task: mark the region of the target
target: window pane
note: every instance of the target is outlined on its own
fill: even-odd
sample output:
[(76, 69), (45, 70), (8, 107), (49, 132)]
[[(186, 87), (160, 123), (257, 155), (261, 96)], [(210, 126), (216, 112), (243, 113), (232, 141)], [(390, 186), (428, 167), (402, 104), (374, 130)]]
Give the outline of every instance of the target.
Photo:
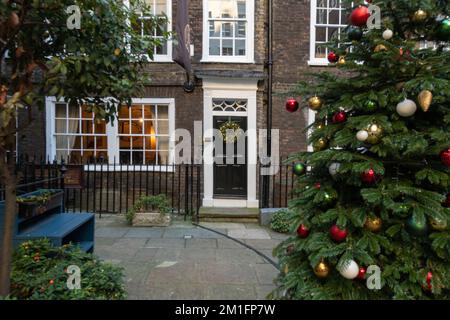
[(317, 7), (326, 8), (327, 6), (327, 0), (314, 0), (312, 1), (317, 1)]
[(164, 14), (167, 10), (166, 11), (167, 5), (167, 0), (155, 0), (155, 4), (154, 5), (155, 9), (155, 13), (156, 15), (160, 15)]
[(331, 10), (329, 14), (329, 24), (340, 24), (339, 18), (340, 12), (339, 10)]
[(131, 134), (143, 134), (143, 121), (142, 119), (140, 120), (132, 120), (131, 124)]
[(130, 134), (130, 128), (129, 121), (125, 120), (119, 120), (118, 133), (121, 134)]
[(157, 137), (157, 146), (158, 150), (168, 150), (169, 148), (169, 137)]
[(231, 23), (222, 23), (222, 37), (227, 38), (232, 37), (233, 35), (233, 28)]
[(158, 127), (157, 134), (160, 135), (168, 135), (169, 133), (169, 121), (167, 120), (158, 120)]
[(73, 164), (77, 164), (82, 163), (82, 158), (81, 151), (71, 151), (69, 157), (69, 163)]
[(315, 57), (318, 58), (326, 58), (326, 48), (322, 45), (316, 45), (316, 48), (315, 53), (316, 51)]
[(83, 139), (83, 149), (86, 149), (95, 150), (95, 137), (93, 136), (84, 136)]
[(144, 141), (142, 136), (138, 137), (132, 137), (132, 146), (133, 150), (143, 150), (144, 148)]
[(166, 42), (161, 45), (156, 47), (155, 53), (159, 55), (166, 55), (167, 53), (167, 42)]
[(209, 52), (210, 55), (220, 55), (220, 40), (216, 39), (210, 39)]
[(235, 36), (239, 38), (245, 38), (246, 34), (246, 22), (237, 22), (236, 25), (236, 32)]
[(80, 117), (80, 107), (76, 106), (70, 106), (69, 104), (68, 109), (68, 117), (71, 118), (79, 119)]
[(56, 136), (56, 149), (67, 149), (68, 145), (67, 138), (67, 136)]
[(59, 162), (62, 159), (67, 159), (67, 158), (69, 155), (67, 150), (56, 150), (56, 158)]
[(131, 149), (131, 141), (129, 136), (120, 136), (119, 139), (119, 148), (122, 149)]
[(106, 122), (104, 121), (99, 121), (101, 122), (96, 122), (94, 126), (96, 135), (97, 134), (106, 134)]
[(327, 10), (325, 9), (321, 9), (317, 10), (317, 19), (316, 23), (319, 24), (327, 24)]
[(87, 106), (83, 106), (82, 109), (82, 118), (89, 119), (93, 118), (93, 113), (88, 111), (88, 107)]
[(246, 0), (238, 0), (237, 4), (238, 12), (238, 18), (246, 18)]
[(91, 120), (82, 120), (82, 133), (85, 134), (92, 134), (93, 132), (93, 121)]
[(168, 151), (158, 151), (158, 156), (159, 154), (158, 160), (158, 164), (163, 165), (167, 165), (168, 163), (168, 155), (169, 155)]
[(329, 27), (328, 30), (328, 39), (329, 41), (335, 39), (337, 37), (338, 37), (339, 32), (339, 28), (333, 27)]
[(106, 150), (107, 148), (107, 137), (105, 136), (98, 136), (100, 137), (96, 137), (96, 149), (102, 149)]
[(58, 118), (66, 118), (67, 116), (66, 111), (67, 113), (66, 106), (67, 108), (66, 104), (55, 104), (55, 117)]
[(236, 50), (235, 55), (238, 56), (245, 56), (246, 52), (245, 47), (245, 40), (236, 40), (235, 43)]
[(210, 37), (220, 37), (220, 31), (221, 23), (216, 21), (210, 21), (209, 24), (209, 33)]
[(134, 119), (142, 119), (143, 113), (143, 109), (141, 105), (133, 105), (131, 108), (131, 118)]
[(326, 27), (316, 27), (316, 41), (323, 42), (327, 42), (326, 35)]
[(128, 106), (122, 106), (121, 108), (120, 106), (118, 117), (122, 119), (128, 119), (129, 117), (129, 110)]
[(136, 152), (136, 151), (132, 153), (132, 164), (137, 165), (144, 164), (143, 160), (144, 154), (143, 152)]
[(69, 120), (68, 123), (68, 128), (67, 132), (70, 133), (74, 134), (79, 133), (79, 120)]
[(329, 7), (332, 8), (339, 8), (340, 6), (340, 0), (329, 0)]
[(233, 54), (233, 40), (223, 40), (222, 43), (222, 55), (225, 56), (232, 56)]
[(156, 163), (156, 152), (154, 151), (147, 151), (149, 152), (145, 152), (145, 164), (148, 165), (155, 165)]
[(157, 140), (155, 136), (147, 136), (149, 137), (145, 137), (145, 150), (155, 150), (157, 147)]
[(145, 105), (144, 108), (144, 119), (152, 119), (156, 118), (156, 107), (153, 105)]
[(208, 14), (209, 18), (246, 18), (246, 0), (208, 0), (208, 7), (209, 11)]
[(65, 119), (63, 120), (55, 120), (55, 132), (58, 133), (66, 133), (66, 121)]
[(158, 105), (158, 119), (168, 119), (168, 106), (166, 105)]
[(130, 164), (131, 158), (131, 153), (127, 151), (120, 151), (120, 162), (123, 164)]
[(154, 121), (145, 121), (144, 132), (146, 135), (155, 134), (156, 127), (155, 129), (154, 125)]

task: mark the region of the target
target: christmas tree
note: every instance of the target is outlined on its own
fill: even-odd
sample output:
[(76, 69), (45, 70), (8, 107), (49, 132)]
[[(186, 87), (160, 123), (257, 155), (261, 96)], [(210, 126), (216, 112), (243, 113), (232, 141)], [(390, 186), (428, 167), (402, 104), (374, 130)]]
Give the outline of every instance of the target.
[[(328, 46), (328, 59), (333, 67), (330, 71), (312, 74), (313, 81), (301, 83), (294, 94), (305, 97), (304, 109), (308, 107), (316, 112), (316, 121), (309, 129), (309, 140), (315, 152), (301, 152), (290, 159), (309, 168), (298, 173), (294, 200), (290, 202), (292, 229), (296, 234), (282, 243), (275, 251), (283, 270), (277, 278), (278, 287), (271, 296), (280, 299), (450, 299), (450, 197), (450, 50), (450, 5), (448, 1), (427, 0), (367, 1), (381, 9), (381, 17), (378, 29), (368, 4), (345, 1), (349, 9), (349, 24)], [(286, 108), (290, 111), (292, 102), (288, 101)]]

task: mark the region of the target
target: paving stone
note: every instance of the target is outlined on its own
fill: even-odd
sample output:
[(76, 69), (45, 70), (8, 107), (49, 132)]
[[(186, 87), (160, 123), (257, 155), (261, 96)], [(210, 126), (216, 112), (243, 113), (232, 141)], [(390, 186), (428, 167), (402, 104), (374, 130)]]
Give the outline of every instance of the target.
[(218, 248), (220, 249), (224, 248), (226, 249), (233, 248), (237, 248), (241, 249), (245, 247), (244, 246), (230, 239), (224, 238), (219, 238), (218, 240), (217, 238)]
[(273, 284), (274, 279), (276, 278), (279, 272), (273, 265), (269, 264), (256, 264), (254, 267), (257, 277), (259, 283), (263, 285), (269, 285)]
[(177, 239), (163, 238), (161, 239), (155, 238), (156, 239), (150, 238), (145, 245), (146, 248), (184, 248), (185, 246), (185, 241), (187, 240), (181, 239)]
[(191, 247), (198, 248), (217, 248), (217, 239), (200, 239), (194, 238), (192, 239), (186, 239), (186, 248), (193, 248)]
[(220, 300), (251, 300), (255, 299), (256, 293), (255, 295), (255, 290), (253, 286), (245, 285), (235, 285), (221, 284), (217, 285), (213, 284), (207, 286), (207, 299)]
[(247, 284), (249, 285), (257, 283), (256, 274), (254, 270), (253, 266), (242, 264), (220, 263), (211, 263), (207, 264), (201, 264), (197, 265), (199, 273), (201, 276), (199, 281), (203, 283), (214, 284)]
[(142, 289), (140, 293), (141, 297), (146, 299), (153, 300), (204, 300), (208, 298), (207, 292), (207, 288), (201, 285), (197, 284), (182, 282), (176, 283), (167, 283), (163, 285), (155, 286), (146, 286)]
[(164, 231), (164, 228), (154, 227), (156, 228), (138, 227), (134, 227), (129, 230), (124, 236), (126, 238), (161, 238)]
[(131, 228), (119, 227), (100, 227), (95, 230), (95, 235), (96, 237), (115, 238), (120, 238), (124, 236), (129, 230)]
[(247, 264), (264, 263), (262, 259), (258, 254), (251, 250), (243, 247), (239, 247), (241, 248), (219, 249), (216, 252), (216, 259), (218, 263), (226, 263), (243, 264), (243, 263)]
[(125, 248), (138, 249), (144, 247), (148, 239), (142, 238), (120, 238), (111, 246), (115, 248), (117, 247), (121, 248)]
[(235, 223), (217, 222), (202, 222), (199, 224), (208, 228), (215, 229), (246, 229), (245, 224), (241, 223)]
[(271, 250), (278, 246), (278, 244), (282, 241), (270, 239), (259, 239), (255, 240), (250, 239), (245, 241), (248, 245), (256, 249), (266, 249)]
[(259, 225), (261, 224), (255, 223), (245, 223), (244, 225), (246, 229), (250, 229), (263, 230), (267, 230), (266, 227)]
[(277, 287), (274, 285), (259, 285), (255, 287), (256, 292), (256, 296), (258, 300), (269, 300), (267, 296)]
[(124, 280), (125, 284), (130, 286), (130, 287), (134, 286), (138, 286), (144, 283), (145, 279), (146, 279), (149, 272), (154, 265), (154, 263), (144, 263), (137, 261), (124, 261), (119, 265), (123, 267), (125, 279)]
[(110, 246), (114, 244), (117, 240), (116, 238), (111, 238), (95, 237), (95, 248), (101, 247), (104, 246)]
[(155, 261), (161, 262), (164, 261), (178, 261), (180, 258), (181, 252), (183, 252), (185, 248), (158, 248), (157, 252), (154, 256)]
[(145, 281), (145, 287), (154, 287), (163, 286), (170, 283), (174, 284), (186, 282), (193, 283), (200, 283), (200, 277), (199, 272), (196, 267), (194, 263), (188, 263), (184, 262), (182, 263), (178, 263), (169, 267), (161, 268), (155, 268), (151, 269)]
[(235, 229), (231, 230), (228, 230), (228, 236), (235, 238), (242, 239), (271, 239), (270, 236), (266, 230), (262, 229), (261, 230), (255, 229), (244, 229), (246, 230), (240, 229)]
[(216, 250), (218, 249), (212, 248), (203, 248), (191, 247), (180, 251), (180, 253), (178, 257), (180, 262), (197, 263), (203, 263), (205, 264), (212, 263), (216, 262)]
[[(211, 231), (199, 228), (167, 228), (163, 234), (163, 238), (185, 238), (185, 236), (191, 236), (192, 238), (209, 239), (221, 238), (222, 236)], [(226, 229), (217, 229), (217, 231), (224, 233), (226, 233)]]
[(267, 230), (269, 234), (272, 239), (284, 241), (285, 240), (294, 235), (289, 234), (279, 233), (269, 229), (267, 229)]
[(111, 246), (110, 247), (106, 247), (96, 248), (95, 253), (100, 259), (105, 260), (113, 260), (121, 262), (122, 261), (127, 261), (132, 259), (136, 253), (138, 249), (138, 248), (129, 247)]
[(149, 262), (153, 261), (154, 258), (159, 249), (157, 248), (142, 248), (138, 250), (135, 255), (132, 259), (132, 261), (143, 262)]

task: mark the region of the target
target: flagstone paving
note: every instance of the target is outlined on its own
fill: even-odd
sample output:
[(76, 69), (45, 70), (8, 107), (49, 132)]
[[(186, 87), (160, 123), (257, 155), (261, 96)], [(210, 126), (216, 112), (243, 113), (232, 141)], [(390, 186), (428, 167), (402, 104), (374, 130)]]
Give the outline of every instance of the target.
[[(162, 228), (128, 227), (123, 215), (103, 215), (101, 219), (96, 218), (96, 239), (95, 254), (104, 260), (122, 266), (124, 270), (126, 287), (129, 299), (211, 299), (215, 300), (258, 299), (264, 300), (275, 287), (273, 281), (279, 271), (265, 259), (253, 251), (238, 243), (223, 236), (193, 225), (187, 221), (174, 221), (170, 227)], [(202, 225), (237, 239), (258, 250), (275, 261), (271, 250), (288, 236), (279, 234), (257, 224), (243, 223), (215, 223), (207, 222)]]

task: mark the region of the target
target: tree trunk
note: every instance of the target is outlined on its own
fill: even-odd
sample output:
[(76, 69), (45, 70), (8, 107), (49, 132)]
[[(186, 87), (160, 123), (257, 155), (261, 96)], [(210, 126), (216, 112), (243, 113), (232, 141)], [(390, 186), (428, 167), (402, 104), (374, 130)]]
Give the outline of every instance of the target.
[[(13, 239), (14, 225), (16, 217), (16, 182), (15, 159), (12, 153), (15, 148), (15, 136), (7, 138), (6, 148), (2, 150), (0, 149), (0, 168), (3, 169), (1, 173), (3, 177), (3, 181), (5, 185), (5, 199), (3, 232), (0, 251), (0, 296), (7, 296), (10, 292), (10, 277), (13, 246)], [(15, 118), (11, 123), (15, 124)], [(6, 153), (5, 149), (11, 151)]]

